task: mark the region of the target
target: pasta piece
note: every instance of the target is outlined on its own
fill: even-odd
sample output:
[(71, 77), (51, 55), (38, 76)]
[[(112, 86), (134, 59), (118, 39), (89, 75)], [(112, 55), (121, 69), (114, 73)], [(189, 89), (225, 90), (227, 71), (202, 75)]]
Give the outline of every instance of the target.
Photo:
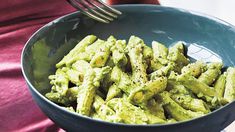
[(76, 112), (81, 114), (84, 115), (89, 116), (91, 108), (91, 107), (93, 100), (94, 97), (96, 92), (96, 88), (93, 83), (95, 78), (95, 74), (94, 70), (89, 70), (85, 75), (83, 83), (81, 86), (81, 90), (78, 95), (77, 101), (77, 105)]
[(232, 102), (235, 98), (235, 68), (230, 67), (227, 69), (227, 73), (226, 82), (225, 89), (224, 98), (228, 100), (230, 102)]
[(122, 92), (121, 94), (121, 88), (120, 90), (116, 84), (112, 84), (114, 85), (111, 85), (109, 89), (107, 94), (106, 101), (110, 100), (115, 97), (120, 96), (121, 96)]
[(159, 95), (161, 99), (164, 104), (164, 107), (167, 112), (168, 113), (175, 119), (178, 121), (183, 121), (198, 117), (204, 115), (202, 112), (193, 112), (189, 110), (186, 110), (170, 98), (170, 94), (167, 92), (165, 91), (159, 94)]
[(150, 69), (149, 67), (150, 70), (148, 71), (152, 71), (152, 72), (157, 70), (165, 66), (158, 61), (152, 60), (150, 60)]
[(163, 110), (162, 104), (161, 104), (158, 102), (153, 98), (148, 101), (147, 102), (143, 107), (143, 108), (145, 112), (157, 117), (165, 120), (166, 118), (164, 112), (164, 108)]
[(65, 63), (67, 67), (71, 66), (73, 63), (79, 60), (81, 60), (90, 61), (91, 59), (89, 54), (85, 52), (81, 52), (83, 53), (79, 53), (72, 57), (67, 59), (67, 61)]
[(178, 81), (187, 88), (191, 90), (193, 93), (198, 94), (203, 93), (201, 94), (209, 96), (213, 97), (217, 95), (216, 94), (215, 90), (204, 83), (201, 82), (191, 75), (189, 74), (181, 74), (181, 75), (177, 77), (177, 81)]
[(188, 73), (197, 78), (197, 77), (201, 75), (202, 72), (203, 74), (205, 67), (205, 63), (201, 61), (196, 61), (195, 63), (191, 63), (186, 66), (183, 67), (181, 71), (181, 73), (184, 73), (182, 74), (187, 73)]
[(76, 101), (78, 92), (80, 91), (80, 88), (78, 87), (71, 87), (73, 88), (69, 88), (67, 91), (66, 95), (62, 96), (60, 93), (56, 92), (50, 92), (44, 95), (48, 98), (48, 99), (53, 101), (54, 102), (65, 105), (66, 106), (68, 106), (75, 101)]
[[(144, 60), (149, 60), (153, 59), (153, 52), (152, 48), (151, 48), (146, 45), (145, 46), (144, 44), (143, 55)], [(149, 63), (148, 62), (148, 64), (149, 64)]]
[(92, 70), (92, 69), (86, 72), (83, 83), (81, 86), (81, 91), (79, 93), (77, 100), (77, 107), (76, 112), (77, 112), (83, 115), (89, 116), (93, 99), (95, 95), (96, 91), (100, 84), (100, 80), (102, 80), (105, 74), (107, 74), (110, 70), (110, 68), (109, 67), (105, 67), (101, 69)]
[(173, 46), (173, 48), (176, 48), (180, 53), (184, 54), (184, 42), (183, 41), (180, 41), (176, 42)]
[(206, 83), (204, 84), (210, 85), (214, 82), (221, 73), (221, 71), (220, 71), (223, 65), (224, 64), (217, 62), (219, 63), (215, 62), (213, 63), (209, 63), (207, 66), (207, 70), (199, 76), (198, 80), (201, 82)]
[(148, 122), (146, 123), (151, 124), (162, 124), (166, 123), (166, 121), (162, 119), (157, 116), (154, 115), (148, 112), (145, 112), (146, 115), (148, 119)]
[(66, 107), (64, 108), (71, 112), (75, 112), (74, 108), (70, 106), (71, 107)]
[(168, 81), (168, 86), (170, 82), (171, 83), (171, 87), (172, 87), (170, 91), (169, 92), (173, 94), (177, 94), (188, 95), (192, 95), (190, 91), (182, 85), (180, 84), (176, 84)]
[(172, 94), (171, 97), (174, 101), (181, 105), (184, 109), (190, 110), (196, 112), (201, 112), (205, 113), (205, 114), (210, 112), (210, 110), (205, 106), (205, 102), (202, 100), (193, 98), (189, 95), (177, 94)]
[(121, 98), (114, 98), (107, 102), (107, 105), (113, 109), (116, 113), (122, 120), (124, 123), (131, 124), (147, 124), (148, 120), (148, 118), (144, 112), (143, 110), (138, 107), (137, 107), (126, 101)]
[(157, 70), (154, 72), (150, 74), (150, 79), (153, 80), (158, 77), (165, 76), (167, 76), (170, 70), (171, 71), (174, 67), (174, 63), (170, 63), (170, 61), (167, 66), (163, 67), (158, 70)]
[(143, 40), (135, 36), (131, 36), (127, 45), (125, 40), (117, 40), (112, 35), (106, 40), (97, 39), (95, 35), (88, 35), (77, 44), (60, 62), (56, 64), (57, 69), (54, 75), (49, 76), (51, 86), (51, 91), (45, 94), (48, 99), (58, 104), (63, 108), (69, 111), (78, 113), (82, 115), (97, 119), (115, 123), (138, 124), (160, 124), (173, 123), (187, 120), (202, 116), (212, 111), (221, 107), (229, 102), (235, 101), (235, 68), (229, 67), (225, 73), (221, 71), (223, 64), (219, 62), (212, 62), (207, 64), (201, 61), (197, 61), (189, 64), (189, 59), (185, 56), (184, 41), (178, 41), (172, 46), (168, 48), (164, 45), (156, 41), (152, 41), (152, 48), (148, 47)]
[(111, 46), (115, 44), (116, 39), (115, 38), (111, 36), (112, 37), (109, 37), (107, 41), (102, 46), (98, 47), (98, 51), (97, 49), (96, 52), (94, 56), (92, 58), (90, 62), (91, 67), (101, 67), (105, 66), (106, 63), (109, 57), (111, 51), (110, 50)]
[(98, 49), (101, 49), (99, 48), (105, 46), (105, 41), (100, 39), (97, 39), (94, 43), (86, 47), (85, 52), (88, 53), (90, 58), (91, 58), (97, 53)]
[(126, 41), (124, 40), (117, 40), (115, 44), (111, 49), (112, 52), (112, 56), (114, 64), (120, 67), (125, 67), (125, 64), (126, 66), (128, 60), (127, 59), (126, 54), (125, 56)]
[(168, 118), (166, 123), (170, 124), (171, 123), (176, 123), (178, 121), (173, 118), (169, 118), (169, 120)]
[(65, 72), (61, 69), (57, 69), (56, 74), (54, 75), (50, 75), (49, 78), (51, 80), (50, 83), (55, 86), (53, 88), (52, 86), (52, 91), (55, 92), (59, 93), (62, 96), (66, 95), (67, 89), (68, 91), (68, 86), (69, 82), (68, 78)]
[(168, 48), (164, 45), (156, 41), (154, 41), (152, 42), (153, 54), (154, 52), (153, 56), (154, 60), (159, 62), (164, 65), (168, 63), (167, 57), (168, 53)]
[(170, 48), (169, 49), (168, 59), (172, 61), (178, 63), (176, 64), (180, 64), (180, 66), (184, 66), (188, 64), (189, 64), (189, 60), (184, 56), (185, 55), (181, 53), (178, 49), (172, 47)]
[(226, 80), (226, 76), (227, 75), (224, 74), (220, 75), (216, 81), (214, 86), (215, 90), (217, 93), (218, 97), (223, 97), (225, 89)]
[(111, 80), (115, 82), (115, 83), (118, 87), (119, 88), (123, 91), (128, 95), (130, 94), (131, 90), (135, 87), (133, 83), (133, 82), (130, 77), (119, 68), (118, 67), (114, 67), (111, 74)]
[(91, 44), (96, 40), (96, 36), (92, 35), (89, 35), (87, 36), (83, 39), (69, 52), (60, 62), (56, 64), (57, 69), (58, 68), (64, 65), (69, 59), (74, 57), (78, 54), (84, 52), (87, 46)]
[(83, 60), (79, 60), (75, 62), (72, 66), (73, 70), (74, 69), (80, 73), (82, 73), (84, 76), (87, 72), (88, 71), (92, 69), (92, 68), (88, 62)]
[(167, 85), (167, 78), (165, 77), (159, 77), (152, 81), (147, 82), (144, 86), (140, 86), (135, 89), (132, 90), (130, 94), (129, 99), (130, 100), (137, 104), (140, 104), (148, 100), (158, 93), (164, 91)]
[(101, 81), (105, 76), (106, 75), (110, 73), (112, 69), (108, 66), (101, 68), (94, 68), (93, 70), (95, 71), (96, 75), (95, 79), (94, 77), (94, 82), (93, 82), (96, 87), (100, 87), (100, 83)]
[(67, 74), (69, 81), (73, 82), (72, 83), (77, 85), (78, 86), (82, 84), (84, 75), (81, 73), (73, 69), (68, 69), (70, 70), (67, 70), (66, 74)]
[(169, 52), (167, 58), (169, 60), (174, 62), (175, 64), (175, 68), (174, 70), (178, 72), (179, 73), (180, 73), (182, 68), (187, 65), (189, 64), (189, 59), (187, 58), (186, 57), (182, 52), (183, 51), (176, 46), (174, 46), (169, 48)]
[(102, 90), (106, 93), (108, 92), (110, 86), (114, 83), (111, 79), (111, 72), (107, 73), (109, 74), (106, 74), (102, 80), (101, 85)]
[(120, 122), (122, 121), (121, 118), (120, 118), (116, 115), (115, 111), (110, 108), (109, 106), (105, 105), (105, 101), (99, 96), (97, 94), (94, 98), (93, 108), (95, 109), (97, 115), (95, 117), (93, 114), (93, 117), (101, 119), (106, 121), (113, 122)]
[(133, 36), (131, 36), (128, 43), (127, 47), (132, 69), (132, 80), (136, 83), (141, 85), (147, 82), (147, 78), (146, 69), (147, 68), (144, 63), (143, 56), (143, 52), (144, 42), (140, 38)]

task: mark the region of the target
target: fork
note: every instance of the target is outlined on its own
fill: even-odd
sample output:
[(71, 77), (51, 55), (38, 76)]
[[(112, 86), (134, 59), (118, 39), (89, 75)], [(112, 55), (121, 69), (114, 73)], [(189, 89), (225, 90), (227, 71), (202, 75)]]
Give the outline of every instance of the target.
[(73, 7), (81, 11), (81, 12), (89, 17), (94, 19), (100, 22), (107, 23), (111, 22), (112, 21), (120, 15), (123, 14), (120, 11), (113, 8), (108, 5), (102, 1), (100, 0), (67, 0)]

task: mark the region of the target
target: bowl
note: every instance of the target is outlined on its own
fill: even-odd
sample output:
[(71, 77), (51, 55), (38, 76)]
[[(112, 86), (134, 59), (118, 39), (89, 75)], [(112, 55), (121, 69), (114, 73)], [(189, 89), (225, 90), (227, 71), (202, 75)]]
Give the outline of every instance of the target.
[(154, 5), (118, 5), (113, 6), (124, 13), (119, 18), (110, 24), (105, 24), (97, 22), (83, 15), (79, 12), (69, 14), (55, 20), (47, 24), (37, 31), (27, 42), (22, 52), (22, 71), (27, 84), (34, 99), (41, 109), (48, 117), (65, 130), (70, 131), (93, 132), (91, 131), (102, 132), (128, 132), (132, 131), (139, 132), (151, 132), (155, 131), (168, 132), (199, 132), (197, 131), (213, 132), (222, 130), (235, 120), (235, 102), (230, 103), (223, 107), (205, 116), (187, 121), (177, 123), (160, 125), (132, 125), (116, 123), (112, 123), (93, 119), (74, 113), (68, 111), (44, 97), (44, 94), (50, 90), (50, 85), (47, 77), (55, 72), (55, 64), (76, 45), (76, 43), (88, 34), (93, 34), (104, 39), (113, 34), (116, 38), (123, 39), (128, 39), (131, 35), (135, 35), (145, 40), (145, 43), (149, 45), (153, 39), (159, 41), (168, 46), (177, 41), (182, 40), (186, 42), (187, 46), (194, 50), (201, 48), (198, 56), (207, 59), (208, 55), (223, 61), (225, 66), (234, 66), (235, 60), (235, 29), (232, 25), (213, 17), (198, 13), (181, 9), (165, 7)]

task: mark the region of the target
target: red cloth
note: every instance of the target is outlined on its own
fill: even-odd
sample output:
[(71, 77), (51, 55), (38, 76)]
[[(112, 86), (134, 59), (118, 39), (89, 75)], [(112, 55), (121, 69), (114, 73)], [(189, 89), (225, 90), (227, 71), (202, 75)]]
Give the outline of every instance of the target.
[(63, 131), (44, 115), (40, 110), (32, 99), (28, 89), (24, 80), (20, 68), (20, 57), (22, 49), (25, 43), (32, 34), (38, 29), (45, 24), (58, 17), (76, 10), (65, 1), (67, 0), (1, 0), (0, 3), (0, 131), (6, 132), (11, 131), (24, 132), (28, 132), (35, 131), (40, 132), (49, 131), (47, 132), (56, 131)]
[(0, 131), (5, 132), (11, 131), (24, 132), (28, 132), (35, 131), (39, 132), (48, 131), (59, 131), (59, 127), (58, 127), (42, 113), (38, 107), (32, 99), (28, 89), (22, 75), (20, 68), (20, 57), (22, 49), (25, 43), (32, 34), (38, 29), (45, 24), (62, 15), (75, 11), (65, 0), (2, 0), (0, 3)]

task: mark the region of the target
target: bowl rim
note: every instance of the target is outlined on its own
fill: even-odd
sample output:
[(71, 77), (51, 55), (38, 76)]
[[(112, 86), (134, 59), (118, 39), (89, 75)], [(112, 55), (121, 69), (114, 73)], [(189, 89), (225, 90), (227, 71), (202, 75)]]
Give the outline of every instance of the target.
[[(57, 18), (46, 24), (33, 33), (26, 42), (22, 50), (21, 55), (21, 69), (23, 76), (25, 80), (28, 85), (28, 88), (34, 92), (40, 98), (46, 102), (46, 103), (51, 105), (68, 114), (77, 118), (81, 118), (92, 121), (102, 123), (109, 125), (119, 126), (130, 127), (166, 127), (171, 126), (180, 125), (188, 123), (191, 123), (210, 116), (214, 114), (215, 114), (222, 109), (224, 109), (230, 105), (235, 104), (235, 101), (229, 103), (220, 108), (213, 111), (200, 117), (194, 118), (189, 120), (166, 124), (133, 124), (115, 123), (92, 118), (90, 117), (84, 116), (80, 114), (72, 112), (69, 111), (48, 99), (37, 90), (29, 80), (28, 77), (25, 72), (23, 62), (25, 54), (26, 49), (30, 46), (35, 44), (31, 42), (34, 37), (37, 36), (38, 33), (49, 29), (44, 29), (48, 27), (49, 27), (55, 23), (56, 23), (69, 17), (69, 16), (76, 15), (80, 16), (83, 14), (79, 11), (75, 11), (75, 12), (70, 13)], [(200, 12), (173, 7), (159, 5), (147, 4), (124, 4), (120, 5), (111, 5), (115, 8), (127, 8), (127, 7), (131, 10), (130, 8), (147, 8), (145, 7), (151, 8), (155, 8), (163, 10), (171, 11), (175, 11), (193, 15), (193, 16), (197, 16), (202, 17), (207, 19), (232, 28), (235, 30), (235, 26), (219, 18), (203, 13)], [(39, 104), (35, 101), (37, 105)]]

